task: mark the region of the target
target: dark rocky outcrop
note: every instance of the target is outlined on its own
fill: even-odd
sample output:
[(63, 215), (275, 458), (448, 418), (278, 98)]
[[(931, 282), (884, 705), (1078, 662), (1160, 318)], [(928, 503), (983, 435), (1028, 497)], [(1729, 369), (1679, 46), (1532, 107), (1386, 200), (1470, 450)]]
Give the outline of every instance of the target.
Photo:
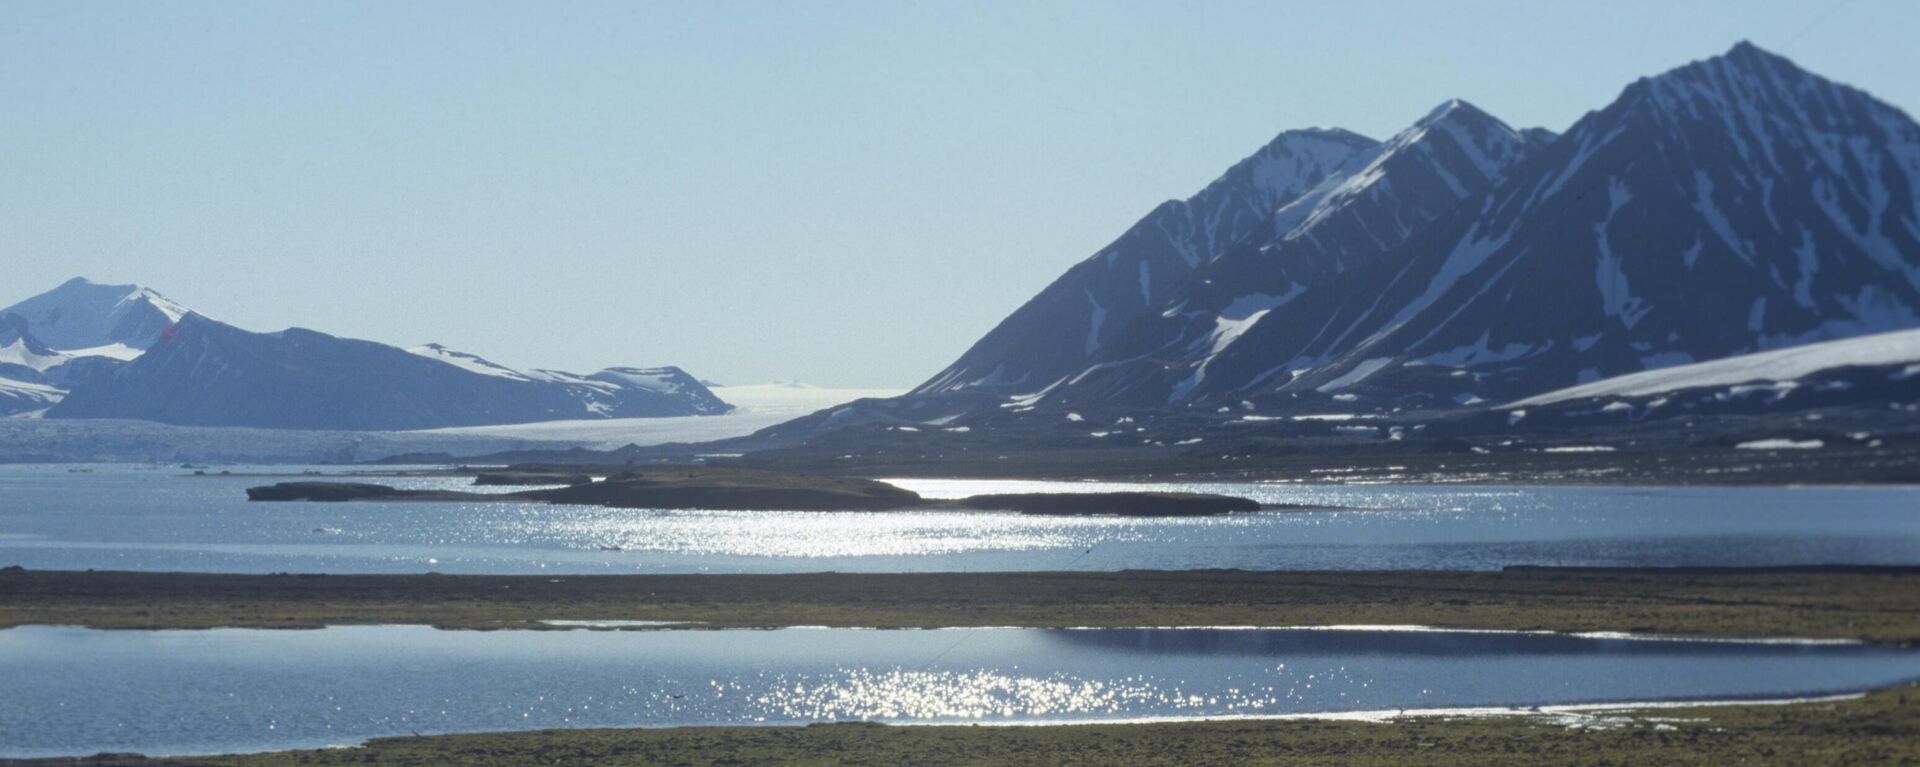
[(593, 482), (592, 476), (581, 473), (564, 473), (509, 471), (483, 472), (476, 476), (473, 484), (477, 486), (520, 486), (543, 485), (579, 485)]
[(1113, 493), (1045, 493), (977, 495), (962, 500), (958, 503), (967, 508), (982, 510), (1011, 510), (1025, 514), (1050, 515), (1188, 516), (1202, 516), (1261, 511), (1261, 504), (1250, 499), (1213, 494), (1146, 492), (1117, 492)]
[(474, 494), (452, 492), (403, 490), (384, 485), (367, 483), (308, 481), (297, 481), (248, 488), (246, 492), (250, 501), (307, 501), (330, 502), (407, 499), (412, 500), (459, 500)]

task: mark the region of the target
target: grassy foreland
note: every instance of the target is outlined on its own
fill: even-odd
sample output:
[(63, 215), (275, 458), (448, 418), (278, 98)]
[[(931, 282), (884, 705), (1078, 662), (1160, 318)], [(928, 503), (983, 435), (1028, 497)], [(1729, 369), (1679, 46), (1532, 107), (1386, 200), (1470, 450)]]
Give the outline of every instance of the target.
[(1370, 767), (1477, 765), (1540, 767), (1547, 765), (1908, 765), (1920, 763), (1920, 690), (1911, 686), (1874, 692), (1860, 699), (1787, 705), (1741, 705), (1612, 712), (1585, 717), (1503, 716), (1480, 718), (1412, 718), (1383, 723), (1348, 721), (1257, 721), (1022, 727), (830, 725), (803, 727), (570, 730), (379, 739), (361, 748), (180, 759), (113, 757), (41, 761), (38, 765), (281, 767), (295, 765), (608, 765), (1199, 765), (1357, 765)]
[(1497, 572), (1339, 572), (1153, 571), (1016, 573), (538, 576), (356, 575), (258, 575), (0, 570), (0, 626), (55, 624), (124, 629), (239, 627), (301, 628), (351, 624), (421, 624), (464, 629), (541, 628), (543, 619), (691, 621), (705, 627), (1140, 626), (1406, 624), (1488, 629), (1647, 632), (1706, 636), (1843, 638), (1888, 643), (1920, 643), (1920, 567), (1836, 567), (1828, 568), (1646, 569), (1523, 568)]

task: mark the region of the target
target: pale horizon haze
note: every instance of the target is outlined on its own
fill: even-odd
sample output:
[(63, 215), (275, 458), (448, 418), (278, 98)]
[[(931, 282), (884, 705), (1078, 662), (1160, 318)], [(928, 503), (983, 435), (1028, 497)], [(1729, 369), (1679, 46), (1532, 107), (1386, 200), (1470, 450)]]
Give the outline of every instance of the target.
[(827, 387), (911, 387), (937, 372), (1013, 309), (1165, 199), (1188, 196), (1284, 129), (1335, 125), (1383, 140), (1449, 98), (1464, 98), (1514, 126), (1562, 130), (1636, 79), (1724, 52), (1742, 38), (1913, 113), (1920, 101), (1920, 2), (1373, 3), (1097, 2), (1001, 3), (5, 3), (0, 11), (0, 307), (77, 277), (143, 284), (213, 318), (261, 332), (296, 326), (406, 346), (435, 341), (513, 366), (577, 370), (670, 364), (729, 385), (793, 379)]

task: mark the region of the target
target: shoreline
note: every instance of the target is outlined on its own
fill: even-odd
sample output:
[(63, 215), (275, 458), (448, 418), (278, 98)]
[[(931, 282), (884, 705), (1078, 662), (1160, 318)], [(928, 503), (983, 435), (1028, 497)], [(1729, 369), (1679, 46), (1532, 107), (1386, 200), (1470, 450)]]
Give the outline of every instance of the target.
[(1793, 698), (1562, 704), (1533, 707), (1491, 707), (1340, 712), (1191, 719), (1022, 723), (888, 725), (859, 722), (805, 725), (594, 728), (440, 734), (374, 738), (355, 745), (229, 754), (148, 757), (132, 754), (0, 759), (0, 765), (19, 767), (137, 767), (331, 765), (503, 765), (542, 763), (621, 765), (783, 763), (808, 764), (1097, 764), (1290, 763), (1304, 759), (1347, 764), (1509, 765), (1586, 764), (1603, 753), (1611, 764), (1813, 764), (1902, 763), (1920, 756), (1920, 685), (1912, 682), (1863, 692)]
[(570, 630), (563, 622), (667, 621), (684, 625), (635, 627), (653, 631), (814, 626), (857, 628), (1101, 628), (1159, 626), (1422, 626), (1437, 629), (1658, 635), (1678, 638), (1840, 640), (1902, 645), (1920, 644), (1920, 567), (1819, 566), (1780, 568), (1514, 568), (1498, 571), (1175, 571), (720, 575), (269, 575), (0, 569), (0, 628), (38, 624), (110, 629), (229, 628), (314, 628), (331, 625), (425, 625), (449, 629)]

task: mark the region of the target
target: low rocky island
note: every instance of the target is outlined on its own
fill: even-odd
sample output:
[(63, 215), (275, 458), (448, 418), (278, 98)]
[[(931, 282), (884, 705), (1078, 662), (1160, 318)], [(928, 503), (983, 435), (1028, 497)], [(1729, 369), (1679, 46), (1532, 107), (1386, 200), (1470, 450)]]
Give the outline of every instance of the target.
[(549, 473), (534, 467), (478, 474), (475, 485), (564, 485), (501, 493), (402, 489), (373, 483), (300, 480), (247, 488), (249, 501), (532, 501), (622, 508), (821, 511), (879, 511), (945, 508), (1006, 511), (1050, 515), (1194, 516), (1259, 511), (1262, 504), (1250, 499), (1216, 494), (1139, 492), (978, 495), (957, 500), (927, 499), (910, 490), (873, 480), (744, 469), (681, 466), (618, 469), (597, 481), (579, 472)]
[(408, 490), (375, 483), (320, 481), (292, 481), (248, 488), (246, 492), (250, 501), (299, 501), (336, 502), (382, 500), (465, 500), (475, 498), (498, 498), (502, 495), (433, 490)]
[(958, 505), (969, 509), (1015, 511), (1023, 514), (1048, 515), (1189, 516), (1205, 516), (1263, 510), (1260, 502), (1240, 497), (1213, 494), (1158, 492), (1114, 492), (1110, 493), (1040, 493), (976, 495), (958, 501)]

